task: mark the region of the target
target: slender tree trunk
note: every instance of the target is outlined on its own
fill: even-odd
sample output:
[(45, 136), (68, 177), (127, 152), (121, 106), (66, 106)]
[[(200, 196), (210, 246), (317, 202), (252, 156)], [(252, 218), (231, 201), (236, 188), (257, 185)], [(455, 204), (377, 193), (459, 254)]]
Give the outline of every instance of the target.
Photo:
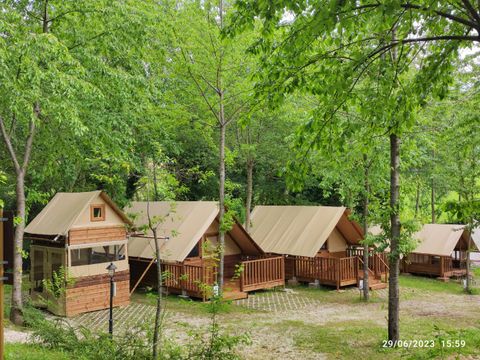
[(435, 206), (435, 185), (433, 177), (432, 176), (431, 185), (431, 218), (432, 224), (434, 224), (436, 223)]
[(156, 163), (154, 159), (153, 161), (153, 178), (154, 196), (154, 201), (159, 201), (159, 197), (158, 188), (156, 172)]
[(253, 189), (253, 173), (254, 163), (252, 159), (248, 159), (247, 162), (247, 186), (246, 201), (245, 212), (246, 216), (245, 225), (245, 229), (248, 233), (249, 231), (251, 219), (251, 209), (252, 205)]
[(420, 202), (420, 181), (417, 182), (416, 192), (415, 209), (415, 213), (414, 218), (417, 219), (418, 217)]
[[(364, 163), (364, 192), (363, 221), (363, 228), (364, 236), (367, 236), (368, 230), (369, 201), (369, 193), (370, 189), (369, 182), (369, 168), (367, 162), (368, 158), (365, 153), (363, 157)], [(367, 301), (369, 300), (369, 245), (366, 241), (364, 245), (363, 262), (363, 292), (364, 300)]]
[(23, 324), (23, 308), (22, 293), (23, 259), (22, 255), (23, 249), (23, 240), (25, 224), (25, 202), (26, 204), (25, 193), (24, 174), (22, 170), (17, 174), (16, 185), (16, 204), (17, 216), (20, 220), (16, 226), (14, 238), (13, 281), (12, 300), (10, 319), (14, 324), (21, 325)]
[[(25, 177), (29, 162), (35, 133), (35, 123), (32, 119), (30, 122), (28, 135), (25, 146), (23, 157), (23, 163), (19, 164), (17, 153), (14, 148), (11, 140), (6, 130), (3, 118), (0, 116), (0, 130), (9, 154), (14, 166), (16, 174), (16, 201), (18, 224), (16, 225), (14, 239), (13, 280), (12, 299), (10, 319), (15, 325), (23, 325), (23, 320), (22, 311), (23, 307), (22, 296), (22, 277), (23, 273), (22, 269), (23, 261), (23, 240), (26, 217), (25, 210), (26, 206), (25, 189)], [(34, 107), (34, 113), (38, 118), (40, 115), (40, 108), (38, 102)]]
[[(466, 289), (465, 289), (467, 293), (471, 293), (471, 285), (470, 272), (471, 274), (470, 267), (470, 251), (472, 244), (472, 236), (473, 226), (470, 226), (468, 245), (466, 253)], [(469, 224), (472, 225), (474, 224)]]
[[(225, 214), (225, 180), (226, 176), (225, 165), (225, 145), (226, 127), (224, 123), (220, 127), (220, 153), (219, 176), (219, 219), (220, 223), (219, 236), (219, 260), (218, 279), (219, 293), (223, 295), (224, 273), (224, 257), (225, 237), (225, 233), (223, 228), (224, 224), (223, 222)], [(221, 108), (223, 111), (223, 101), (221, 104)]]
[[(431, 220), (432, 224), (435, 224), (436, 222), (435, 207), (435, 188), (434, 171), (434, 167), (432, 171), (431, 186)], [(432, 152), (432, 158), (434, 164), (435, 162), (435, 151)]]
[(389, 260), (390, 273), (389, 284), (388, 323), (388, 339), (394, 341), (399, 339), (399, 252), (398, 254), (401, 225), (400, 222), (399, 211), (400, 177), (399, 179), (400, 165), (400, 140), (396, 134), (390, 134), (390, 210), (391, 232), (391, 244), (390, 246), (391, 252)]
[[(219, 267), (217, 280), (219, 289), (219, 295), (223, 296), (224, 274), (224, 260), (225, 238), (224, 226), (225, 206), (225, 181), (226, 177), (225, 164), (225, 143), (227, 122), (225, 118), (224, 97), (222, 77), (223, 67), (223, 49), (219, 48), (219, 59), (217, 71), (217, 91), (219, 98), (219, 112), (218, 117), (220, 129), (219, 170), (219, 220), (220, 224), (219, 235)], [(219, 0), (219, 22), (220, 30), (223, 30), (223, 0)]]
[(161, 269), (160, 246), (158, 240), (157, 232), (157, 228), (152, 228), (153, 235), (155, 244), (156, 262), (157, 276), (157, 289), (158, 293), (156, 306), (155, 323), (153, 338), (153, 359), (156, 360), (159, 358), (160, 349), (161, 319), (161, 309), (162, 303), (161, 299), (162, 293), (162, 273)]

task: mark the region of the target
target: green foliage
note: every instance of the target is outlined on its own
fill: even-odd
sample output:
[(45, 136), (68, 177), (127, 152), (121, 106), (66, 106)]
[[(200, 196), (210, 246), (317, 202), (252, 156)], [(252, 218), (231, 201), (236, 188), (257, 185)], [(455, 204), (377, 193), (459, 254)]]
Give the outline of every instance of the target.
[(66, 320), (44, 320), (36, 324), (32, 335), (34, 343), (47, 348), (68, 353), (71, 359), (106, 359), (151, 359), (150, 349), (145, 342), (145, 328), (141, 326), (130, 327), (124, 335), (112, 338), (107, 334), (94, 335), (87, 327), (74, 328)]
[(46, 291), (48, 295), (52, 296), (56, 300), (62, 298), (66, 293), (68, 287), (73, 286), (76, 280), (69, 274), (68, 269), (63, 266), (61, 266), (58, 270), (53, 272), (51, 279), (43, 279), (42, 282), (43, 286)]

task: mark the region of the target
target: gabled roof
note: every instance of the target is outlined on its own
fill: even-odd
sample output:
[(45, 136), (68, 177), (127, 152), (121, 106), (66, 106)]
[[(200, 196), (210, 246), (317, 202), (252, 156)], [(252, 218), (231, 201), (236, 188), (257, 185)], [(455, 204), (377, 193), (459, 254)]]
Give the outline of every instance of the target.
[(348, 210), (344, 207), (314, 206), (256, 206), (252, 213), (251, 220), (252, 224), (250, 234), (265, 252), (310, 257), (315, 256), (336, 227), (350, 244), (357, 244), (363, 238), (362, 231), (358, 225), (348, 219)]
[(458, 224), (425, 224), (420, 231), (414, 234), (414, 238), (418, 240), (419, 244), (413, 252), (415, 253), (428, 254), (439, 256), (450, 256), (455, 249), (467, 249), (468, 239), (469, 235), (464, 225)]
[(38, 235), (66, 235), (73, 225), (83, 212), (87, 210), (91, 202), (99, 196), (111, 207), (126, 224), (131, 224), (130, 220), (124, 214), (108, 196), (104, 191), (93, 191), (91, 192), (65, 193), (58, 192), (35, 218), (31, 221), (25, 229), (26, 233)]
[[(183, 261), (217, 218), (219, 213), (218, 203), (211, 201), (190, 201), (168, 202), (149, 202), (149, 212), (151, 217), (165, 218), (164, 222), (159, 225), (157, 234), (160, 242), (160, 249), (162, 260), (171, 261)], [(149, 259), (155, 258), (155, 247), (152, 230), (147, 229), (145, 236), (131, 236), (129, 242), (128, 256)], [(263, 253), (240, 224), (235, 223), (233, 228), (229, 231), (229, 235), (233, 238), (240, 249), (247, 254), (259, 254)], [(147, 202), (133, 202), (125, 211), (129, 214), (135, 215), (135, 226), (139, 228), (148, 225)], [(170, 239), (165, 240), (166, 236)]]

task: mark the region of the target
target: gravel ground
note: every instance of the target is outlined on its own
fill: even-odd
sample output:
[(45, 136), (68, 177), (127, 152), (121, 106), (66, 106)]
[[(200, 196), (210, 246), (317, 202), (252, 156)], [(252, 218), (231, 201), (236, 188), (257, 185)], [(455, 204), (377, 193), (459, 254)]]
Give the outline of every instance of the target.
[(27, 332), (23, 332), (11, 329), (6, 328), (4, 331), (4, 338), (5, 342), (10, 343), (24, 343), (28, 342), (30, 334)]

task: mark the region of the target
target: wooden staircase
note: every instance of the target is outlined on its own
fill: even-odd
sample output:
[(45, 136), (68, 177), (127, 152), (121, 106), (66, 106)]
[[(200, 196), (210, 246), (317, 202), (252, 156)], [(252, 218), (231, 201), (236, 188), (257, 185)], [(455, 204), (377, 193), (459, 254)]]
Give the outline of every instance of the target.
[(227, 300), (236, 300), (243, 299), (248, 297), (248, 293), (246, 292), (241, 291), (240, 280), (241, 279), (225, 279), (224, 288), (223, 298)]
[[(368, 275), (370, 275), (368, 279), (369, 281), (369, 289), (372, 290), (377, 290), (387, 288), (388, 285), (386, 281), (384, 281), (380, 278), (376, 277), (371, 273)], [(359, 271), (359, 279), (363, 279), (363, 271)]]

